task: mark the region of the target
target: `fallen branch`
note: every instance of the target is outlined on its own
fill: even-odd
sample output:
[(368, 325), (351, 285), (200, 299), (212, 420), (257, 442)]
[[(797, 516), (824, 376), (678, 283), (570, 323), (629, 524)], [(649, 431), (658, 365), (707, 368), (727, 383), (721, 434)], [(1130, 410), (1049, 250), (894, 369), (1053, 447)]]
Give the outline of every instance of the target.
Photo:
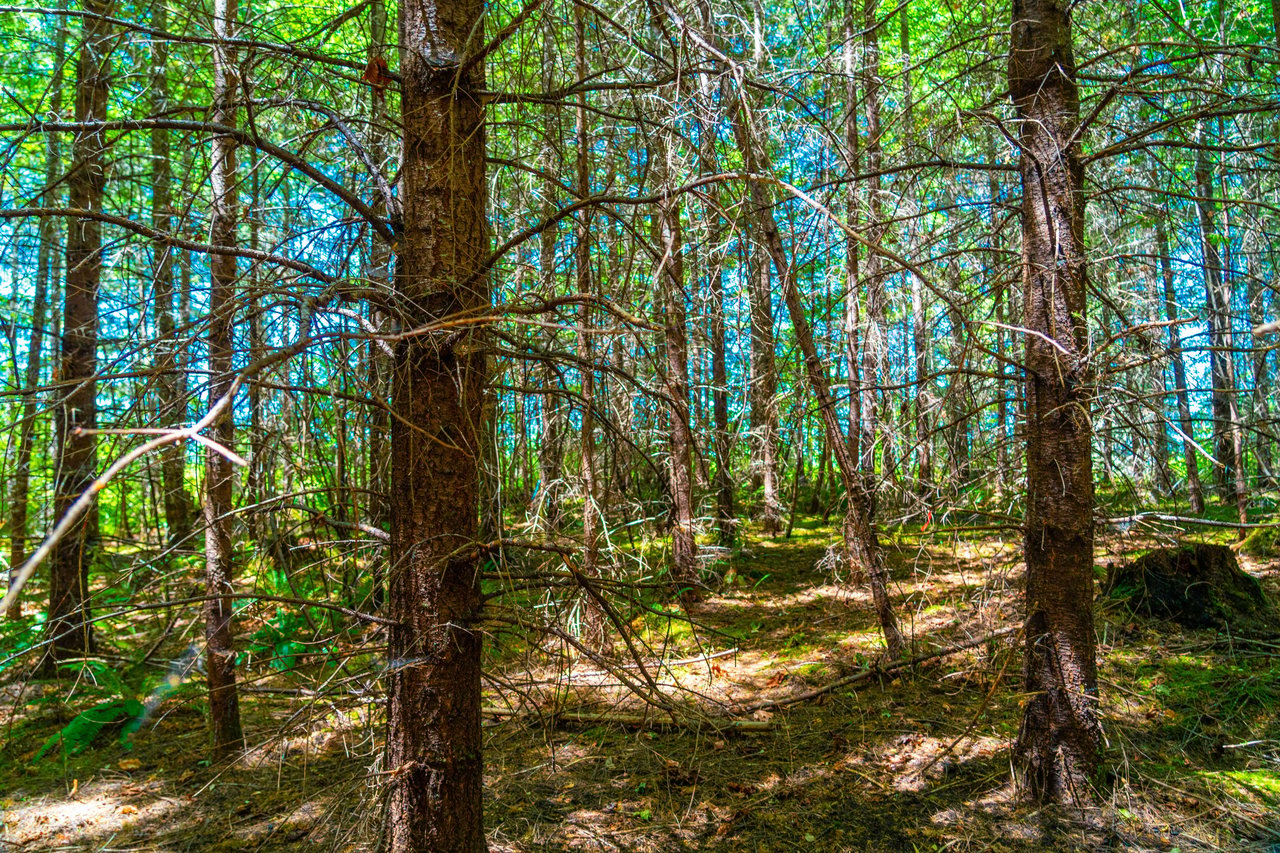
[[(708, 728), (746, 732), (770, 732), (774, 727), (771, 721), (704, 718), (680, 718), (667, 715), (609, 712), (565, 711), (560, 713), (540, 714), (543, 718), (551, 720), (554, 725), (573, 723), (593, 725), (611, 724), (639, 728)], [(483, 716), (499, 718), (514, 718), (527, 715), (532, 716), (536, 712), (490, 706), (483, 706), (481, 712)]]
[(791, 696), (762, 700), (734, 707), (734, 713), (739, 714), (751, 713), (755, 711), (781, 708), (807, 701), (855, 683), (877, 676), (889, 674), (905, 668), (909, 668), (924, 662), (973, 648), (1020, 631), (1022, 626), (1011, 626), (981, 637), (915, 657), (894, 662), (882, 666), (878, 664), (820, 687)]

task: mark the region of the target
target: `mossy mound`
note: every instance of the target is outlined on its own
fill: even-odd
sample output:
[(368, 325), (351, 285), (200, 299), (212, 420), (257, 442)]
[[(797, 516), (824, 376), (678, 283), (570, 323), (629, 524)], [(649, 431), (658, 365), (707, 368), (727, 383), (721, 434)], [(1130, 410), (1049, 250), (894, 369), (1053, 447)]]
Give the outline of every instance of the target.
[(1234, 552), (1226, 546), (1196, 543), (1174, 548), (1154, 550), (1128, 564), (1112, 566), (1104, 585), (1104, 593), (1114, 598), (1125, 599), (1136, 612), (1162, 619), (1171, 619), (1188, 628), (1254, 627), (1273, 626), (1279, 621), (1258, 580), (1240, 569)]
[(1280, 557), (1280, 529), (1272, 527), (1254, 529), (1240, 544), (1239, 549), (1242, 553), (1257, 557), (1266, 558)]

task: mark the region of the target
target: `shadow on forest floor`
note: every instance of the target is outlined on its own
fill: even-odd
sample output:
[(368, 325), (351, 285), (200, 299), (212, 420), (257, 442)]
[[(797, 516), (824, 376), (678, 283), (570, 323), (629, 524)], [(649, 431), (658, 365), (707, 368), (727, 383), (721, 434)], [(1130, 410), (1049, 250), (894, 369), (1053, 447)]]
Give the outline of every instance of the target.
[[(1280, 640), (1252, 642), (1135, 618), (1113, 603), (1099, 602), (1100, 668), (1110, 774), (1098, 809), (1082, 822), (1008, 799), (1008, 747), (1017, 730), (1019, 653), (1008, 637), (773, 713), (754, 714), (770, 730), (746, 733), (692, 726), (639, 728), (607, 722), (549, 727), (533, 715), (486, 723), (486, 815), (491, 849), (509, 851), (594, 851), (1257, 850), (1280, 848)], [(243, 709), (252, 750), (233, 766), (211, 767), (203, 760), (204, 732), (199, 690), (180, 691), (135, 737), (131, 751), (112, 742), (73, 758), (33, 761), (37, 748), (98, 694), (86, 682), (69, 701), (65, 684), (20, 683), (11, 679), (1, 686), (6, 743), (0, 755), (0, 797), (5, 823), (0, 849), (133, 851), (374, 850), (378, 837), (381, 712), (373, 690), (331, 701), (270, 688), (244, 694)], [(876, 659), (879, 643), (865, 590), (845, 586), (828, 552), (832, 531), (805, 529), (790, 540), (753, 541), (732, 563), (740, 581), (695, 607), (703, 631), (651, 614), (632, 625), (670, 660), (700, 659), (655, 671), (691, 711), (708, 716), (734, 702), (789, 695), (857, 671)], [(976, 638), (1017, 623), (1019, 558), (1014, 542), (959, 540), (889, 550), (898, 605), (920, 651)], [(564, 702), (605, 715), (644, 710), (608, 676), (579, 661), (571, 685), (558, 664), (499, 661), (487, 700), (547, 709)], [(1241, 560), (1280, 599), (1280, 562)], [(1132, 537), (1099, 542), (1102, 562), (1152, 544)], [(131, 639), (141, 648), (155, 637)]]

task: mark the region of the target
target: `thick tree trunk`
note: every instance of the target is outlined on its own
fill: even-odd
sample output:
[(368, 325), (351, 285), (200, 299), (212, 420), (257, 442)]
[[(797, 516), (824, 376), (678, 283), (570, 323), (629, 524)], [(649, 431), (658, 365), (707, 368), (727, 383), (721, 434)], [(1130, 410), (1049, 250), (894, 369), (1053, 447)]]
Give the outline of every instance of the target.
[[(98, 318), (98, 295), (102, 262), (102, 224), (92, 218), (70, 221), (66, 249), (66, 269), (59, 378), (65, 391), (55, 410), (55, 436), (58, 452), (55, 492), (55, 517), (61, 518), (94, 479), (96, 466), (96, 436), (89, 432), (97, 427), (96, 391)], [(41, 667), (52, 675), (59, 661), (91, 653), (95, 647), (88, 605), (88, 578), (98, 535), (97, 503), (54, 548), (50, 569), (50, 601), (45, 633), (50, 644)], [(112, 0), (85, 0), (86, 11), (78, 60), (74, 115), (77, 123), (106, 120), (110, 70)], [(71, 168), (67, 180), (71, 208), (101, 211), (105, 189), (106, 139), (102, 130), (83, 130), (73, 133)]]
[(1193, 513), (1202, 514), (1205, 509), (1203, 491), (1199, 474), (1197, 450), (1194, 443), (1194, 425), (1192, 421), (1185, 365), (1179, 327), (1173, 324), (1178, 321), (1178, 304), (1166, 225), (1164, 214), (1161, 210), (1157, 214), (1155, 224), (1156, 244), (1165, 304), (1166, 317), (1170, 324), (1167, 328), (1169, 356), (1173, 371), (1179, 430), (1182, 434), (1182, 443), (1187, 474), (1187, 488), (1189, 504)]
[[(881, 73), (879, 35), (878, 0), (865, 0), (863, 11), (863, 73), (867, 124), (864, 148), (867, 168), (868, 220), (867, 236), (869, 247), (860, 284), (864, 284), (866, 313), (862, 327), (859, 463), (864, 481), (871, 521), (875, 517), (878, 480), (875, 463), (883, 411), (881, 388), (887, 372), (887, 301), (883, 261), (876, 249), (883, 243), (886, 233), (881, 175), (883, 156), (881, 121)], [(882, 469), (884, 477), (890, 472)]]
[[(215, 598), (205, 602), (206, 673), (209, 692), (212, 752), (219, 759), (233, 754), (244, 746), (239, 713), (232, 628), (233, 598)], [(222, 453), (207, 448), (205, 462), (205, 493), (204, 506), (206, 562), (205, 581), (207, 594), (214, 595), (233, 592), (233, 547), (230, 527), (233, 504), (233, 465)], [(214, 407), (234, 389), (233, 344), (237, 271), (236, 259), (229, 255), (210, 255), (211, 288), (208, 330), (209, 406)], [(235, 139), (223, 136), (214, 138), (211, 166), (210, 240), (215, 245), (235, 247), (239, 203)], [(237, 82), (234, 50), (225, 41), (235, 37), (237, 0), (215, 0), (213, 12), (214, 46), (214, 98), (211, 121), (234, 126)], [(209, 430), (210, 437), (229, 450), (234, 445), (234, 409), (229, 404)]]
[[(419, 853), (427, 850), (472, 853), (486, 849), (482, 820), (481, 655), (481, 594), (475, 552), (486, 360), (479, 331), (444, 330), (411, 335), (396, 343), (393, 391), (389, 615), (398, 623), (389, 630), (386, 841), (388, 853)], [(399, 18), (404, 144), (400, 197), (403, 210), (395, 278), (396, 293), (404, 308), (403, 329), (419, 328), (489, 307), (489, 281), (480, 268), (490, 252), (486, 205), (484, 116), (479, 91), (484, 85), (484, 59), (467, 56), (483, 43), (483, 4), (477, 0), (405, 0)]]
[[(38, 407), (36, 390), (39, 385), (43, 358), (45, 325), (51, 304), (56, 304), (56, 298), (51, 299), (50, 291), (57, 292), (57, 283), (61, 272), (57, 249), (59, 221), (51, 216), (40, 220), (36, 282), (28, 347), (28, 360), (24, 377), (25, 396), (22, 403), (9, 513), (10, 547), (10, 584), (26, 558), (31, 462), (34, 449), (34, 430)], [(61, 173), (62, 148), (58, 134), (50, 133), (45, 136), (46, 153), (44, 207), (56, 207), (60, 193), (57, 189)], [(63, 23), (59, 21), (55, 38), (54, 57), (54, 75), (50, 85), (49, 110), (59, 115), (62, 108), (67, 29)], [(21, 598), (14, 600), (7, 613), (8, 619), (15, 620), (22, 617)]]
[(1063, 0), (1013, 0), (1009, 85), (1019, 120), (1021, 153), (1024, 317), (1026, 336), (1027, 501), (1025, 515), (1026, 606), (1024, 675), (1025, 711), (1015, 749), (1015, 775), (1022, 789), (1038, 798), (1082, 802), (1090, 798), (1089, 783), (1099, 761), (1101, 732), (1097, 717), (1097, 687), (1093, 614), (1093, 486), (1091, 456), (1090, 381), (1086, 359), (1083, 165), (1080, 160), (1079, 111), (1069, 8)]
[[(177, 359), (178, 342), (175, 327), (174, 249), (157, 243), (154, 248), (153, 274), (154, 286), (153, 316), (158, 338), (155, 363), (157, 390), (157, 423), (162, 426), (181, 426), (186, 419), (185, 395), (180, 395)], [(161, 473), (168, 547), (188, 546), (193, 530), (193, 508), (184, 483), (186, 445), (174, 443), (161, 451)], [(173, 216), (170, 130), (155, 127), (151, 132), (152, 227), (161, 234), (170, 233), (173, 227)], [(153, 114), (162, 115), (171, 107), (167, 74), (168, 42), (161, 38), (152, 40), (151, 97)], [(155, 0), (152, 15), (152, 27), (162, 32), (167, 30), (167, 0)]]

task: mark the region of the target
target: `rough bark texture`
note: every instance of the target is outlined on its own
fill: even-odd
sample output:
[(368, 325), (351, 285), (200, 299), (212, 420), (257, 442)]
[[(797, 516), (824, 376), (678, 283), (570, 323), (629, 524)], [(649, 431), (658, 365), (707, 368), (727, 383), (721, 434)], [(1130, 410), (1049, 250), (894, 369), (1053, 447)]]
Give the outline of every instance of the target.
[(778, 377), (776, 363), (770, 268), (768, 256), (758, 247), (752, 246), (747, 285), (750, 319), (750, 376), (749, 399), (753, 455), (752, 466), (759, 478), (763, 490), (760, 520), (763, 534), (775, 537), (781, 528), (781, 508), (779, 496), (778, 446), (780, 429), (777, 402)]
[[(214, 757), (227, 757), (243, 747), (236, 681), (232, 626), (232, 598), (213, 598), (205, 603), (206, 674), (209, 692), (211, 744)], [(233, 592), (233, 552), (230, 514), (233, 508), (233, 465), (223, 454), (207, 448), (205, 460), (205, 581), (207, 595)], [(211, 289), (208, 327), (209, 407), (216, 405), (233, 389), (233, 336), (237, 266), (235, 257), (222, 254), (210, 256)], [(210, 240), (214, 245), (235, 246), (238, 205), (236, 142), (230, 137), (214, 138), (211, 172)], [(214, 45), (214, 102), (210, 120), (231, 126), (235, 121), (236, 76), (234, 51), (225, 41), (235, 37), (236, 0), (215, 0), (212, 25), (219, 42)], [(207, 433), (228, 450), (235, 444), (233, 407), (228, 405)]]
[[(391, 853), (484, 851), (480, 709), (481, 640), (479, 570), (475, 556), (485, 363), (479, 332), (443, 330), (412, 335), (396, 343), (393, 391), (389, 615), (399, 624), (389, 630), (386, 849)], [(467, 54), (483, 44), (483, 4), (477, 0), (409, 0), (401, 5), (399, 21), (404, 141), (400, 199), (403, 210), (395, 278), (403, 328), (419, 328), (489, 306), (488, 278), (478, 271), (488, 254), (483, 111), (477, 91), (484, 86), (483, 60), (466, 63)]]
[[(102, 229), (97, 220), (83, 219), (69, 222), (66, 250), (66, 268), (59, 377), (66, 389), (55, 410), (55, 436), (58, 452), (55, 492), (55, 517), (60, 518), (94, 479), (96, 464), (96, 436), (81, 431), (97, 427), (96, 389), (99, 285), (101, 273)], [(41, 668), (52, 674), (58, 661), (91, 653), (95, 645), (88, 607), (88, 575), (98, 535), (98, 512), (95, 505), (55, 547), (50, 564), (50, 599), (45, 636), (51, 642)], [(112, 13), (111, 0), (86, 0), (81, 49), (78, 56), (74, 114), (76, 122), (105, 121), (109, 89), (111, 33), (107, 19)], [(71, 166), (67, 179), (70, 207), (101, 212), (105, 187), (106, 139), (102, 131), (86, 130), (73, 133)]]
[(1062, 0), (1013, 0), (1009, 85), (1018, 114), (1021, 155), (1024, 322), (1026, 341), (1027, 500), (1025, 518), (1026, 605), (1024, 678), (1025, 710), (1015, 749), (1015, 775), (1023, 790), (1038, 798), (1080, 802), (1089, 800), (1089, 781), (1098, 763), (1102, 736), (1097, 718), (1097, 687), (1093, 617), (1093, 495), (1089, 377), (1085, 354), (1086, 262), (1083, 243), (1084, 219), (1083, 172), (1078, 138), (1079, 108), (1068, 5)]
[[(1170, 324), (1167, 328), (1169, 357), (1173, 370), (1179, 430), (1182, 434), (1182, 443), (1187, 474), (1187, 489), (1189, 504), (1193, 513), (1200, 514), (1205, 510), (1203, 491), (1199, 474), (1197, 450), (1194, 444), (1194, 428), (1191, 414), (1185, 365), (1181, 343), (1179, 327)], [(1175, 289), (1166, 223), (1162, 213), (1157, 213), (1155, 229), (1166, 315), (1167, 320), (1172, 324), (1179, 320), (1177, 295)]]

